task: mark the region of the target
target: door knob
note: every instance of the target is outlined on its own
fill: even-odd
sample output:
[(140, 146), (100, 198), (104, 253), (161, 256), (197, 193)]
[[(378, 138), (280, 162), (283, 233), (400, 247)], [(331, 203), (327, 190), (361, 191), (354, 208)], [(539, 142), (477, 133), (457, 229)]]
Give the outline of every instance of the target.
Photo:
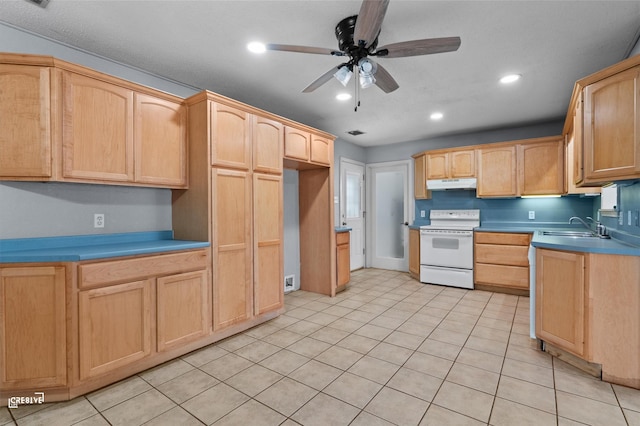
[(400, 224), (403, 225), (407, 226), (410, 224), (407, 222), (402, 223)]
[(345, 226), (347, 225), (346, 222), (342, 222), (342, 225)]

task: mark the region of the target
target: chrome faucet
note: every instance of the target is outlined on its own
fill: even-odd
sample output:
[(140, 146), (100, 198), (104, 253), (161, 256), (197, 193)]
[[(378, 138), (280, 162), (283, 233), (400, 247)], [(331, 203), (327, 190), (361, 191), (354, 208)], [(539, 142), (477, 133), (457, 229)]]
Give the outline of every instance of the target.
[(574, 216), (569, 219), (570, 224), (575, 220), (579, 221), (583, 226), (593, 233), (601, 238), (610, 238), (608, 234), (607, 228), (599, 222), (595, 221), (590, 216), (585, 218), (590, 221), (596, 225), (596, 229), (594, 232), (591, 228), (589, 224), (579, 217)]
[[(569, 219), (569, 222), (570, 224), (575, 220), (579, 221), (586, 229), (593, 232), (589, 224), (579, 217), (575, 216)], [(586, 218), (589, 219), (593, 220), (592, 218), (588, 217)]]

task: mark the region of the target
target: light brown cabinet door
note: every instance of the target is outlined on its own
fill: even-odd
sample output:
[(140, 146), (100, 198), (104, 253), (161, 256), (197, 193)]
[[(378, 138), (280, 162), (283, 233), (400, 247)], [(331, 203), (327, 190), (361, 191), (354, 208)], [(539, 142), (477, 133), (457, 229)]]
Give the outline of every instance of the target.
[(187, 182), (186, 172), (187, 168), (187, 110), (183, 105), (151, 96), (136, 93), (134, 97), (135, 103), (134, 141), (135, 175), (135, 182), (152, 184), (178, 188), (186, 186)]
[(556, 141), (523, 145), (518, 145), (518, 170), (519, 176), (518, 180), (519, 190), (519, 195), (559, 195), (564, 193), (564, 144), (563, 140)]
[(195, 340), (208, 334), (211, 323), (209, 308), (209, 289), (206, 269), (202, 270), (163, 277), (158, 278), (156, 283), (157, 289), (157, 345), (159, 353), (182, 345), (190, 341)]
[(310, 162), (317, 163), (323, 165), (330, 166), (332, 162), (332, 158), (331, 141), (325, 138), (312, 134), (311, 137)]
[(133, 120), (133, 94), (132, 90), (70, 72), (63, 72), (63, 177), (87, 180), (132, 182), (134, 177)]
[(503, 147), (484, 149), (479, 149), (478, 168), (478, 180), (477, 197), (513, 197), (517, 195), (516, 172), (517, 157), (516, 156), (516, 145)]
[(284, 260), (283, 247), (283, 213), (282, 209), (283, 195), (282, 177), (278, 176), (259, 174), (253, 174), (253, 203), (254, 243), (253, 247), (254, 267), (254, 312), (256, 316), (282, 307), (284, 292), (283, 264)]
[(291, 127), (285, 126), (285, 135), (284, 156), (289, 159), (296, 160), (309, 161), (310, 157), (310, 146), (311, 134)]
[(259, 172), (281, 174), (283, 167), (284, 126), (279, 122), (259, 116), (253, 116), (253, 130), (252, 134), (253, 140), (253, 170)]
[(568, 179), (573, 179), (575, 185), (581, 184), (584, 176), (584, 161), (583, 157), (584, 135), (584, 123), (583, 100), (582, 91), (578, 96), (574, 113), (573, 121), (573, 142), (572, 146), (573, 150), (573, 176), (569, 176)]
[(52, 171), (52, 150), (50, 110), (50, 69), (40, 67), (0, 64), (0, 134), (0, 145), (2, 151), (0, 155), (0, 177), (51, 177)]
[(0, 269), (0, 346), (1, 354), (0, 371), (1, 377), (0, 383), (3, 389), (38, 388), (61, 385), (66, 385), (66, 357), (65, 272), (63, 267), (10, 267)]
[(243, 170), (251, 170), (251, 158), (252, 154), (251, 145), (251, 115), (244, 111), (218, 103), (212, 102), (210, 106), (211, 140), (211, 145), (212, 165), (233, 168)]
[(419, 155), (421, 156), (414, 157), (414, 199), (426, 199), (430, 198), (430, 191), (427, 191), (426, 187), (427, 171), (427, 165), (426, 154)]
[(417, 229), (409, 229), (409, 272), (415, 275), (419, 275), (420, 271), (420, 231)]
[(346, 234), (347, 238), (346, 243), (337, 244), (336, 249), (337, 287), (342, 286), (346, 284), (350, 281), (350, 253), (349, 232), (339, 234)]
[(564, 252), (542, 249), (536, 249), (536, 303), (535, 328), (537, 337), (556, 345), (561, 348), (580, 356), (584, 355), (585, 339), (585, 304), (586, 300), (584, 268), (585, 264), (584, 255), (578, 253)]
[(253, 263), (251, 219), (252, 215), (251, 174), (247, 172), (213, 168), (212, 177), (212, 211), (213, 301), (213, 326), (216, 331), (251, 318), (253, 302), (252, 297), (253, 291), (252, 268)]
[(585, 87), (584, 92), (584, 183), (608, 182), (613, 180), (632, 179), (640, 177), (640, 105), (640, 66), (609, 77)]
[(114, 370), (150, 355), (152, 346), (151, 337), (151, 282), (146, 280), (87, 290), (79, 292), (79, 353), (80, 379), (84, 380)]
[(449, 174), (451, 178), (457, 178), (476, 177), (476, 171), (475, 150), (469, 150), (467, 151), (454, 151), (449, 154)]
[(429, 154), (426, 156), (427, 160), (426, 165), (427, 175), (427, 179), (445, 179), (449, 177), (449, 153), (441, 153), (437, 154)]

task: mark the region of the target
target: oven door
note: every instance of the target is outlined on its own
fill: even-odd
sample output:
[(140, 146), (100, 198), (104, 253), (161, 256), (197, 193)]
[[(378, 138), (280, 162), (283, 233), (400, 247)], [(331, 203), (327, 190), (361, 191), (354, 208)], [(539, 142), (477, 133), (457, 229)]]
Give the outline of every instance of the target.
[(447, 230), (421, 230), (420, 243), (420, 265), (427, 265), (454, 268), (473, 269), (473, 231)]

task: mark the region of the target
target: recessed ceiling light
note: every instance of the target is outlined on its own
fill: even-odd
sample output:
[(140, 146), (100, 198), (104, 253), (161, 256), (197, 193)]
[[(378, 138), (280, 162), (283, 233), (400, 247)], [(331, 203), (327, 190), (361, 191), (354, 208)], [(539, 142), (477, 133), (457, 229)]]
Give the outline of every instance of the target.
[(336, 99), (341, 101), (345, 101), (351, 99), (352, 97), (352, 95), (348, 93), (341, 93), (337, 95), (336, 94)]
[(433, 120), (439, 120), (443, 118), (443, 113), (439, 112), (435, 112), (431, 114), (430, 117)]
[(249, 42), (247, 46), (248, 50), (254, 53), (263, 53), (266, 51), (266, 47), (264, 43), (258, 42)]
[(512, 83), (520, 79), (521, 77), (521, 75), (517, 74), (511, 74), (503, 77), (500, 80), (501, 83), (506, 84)]

